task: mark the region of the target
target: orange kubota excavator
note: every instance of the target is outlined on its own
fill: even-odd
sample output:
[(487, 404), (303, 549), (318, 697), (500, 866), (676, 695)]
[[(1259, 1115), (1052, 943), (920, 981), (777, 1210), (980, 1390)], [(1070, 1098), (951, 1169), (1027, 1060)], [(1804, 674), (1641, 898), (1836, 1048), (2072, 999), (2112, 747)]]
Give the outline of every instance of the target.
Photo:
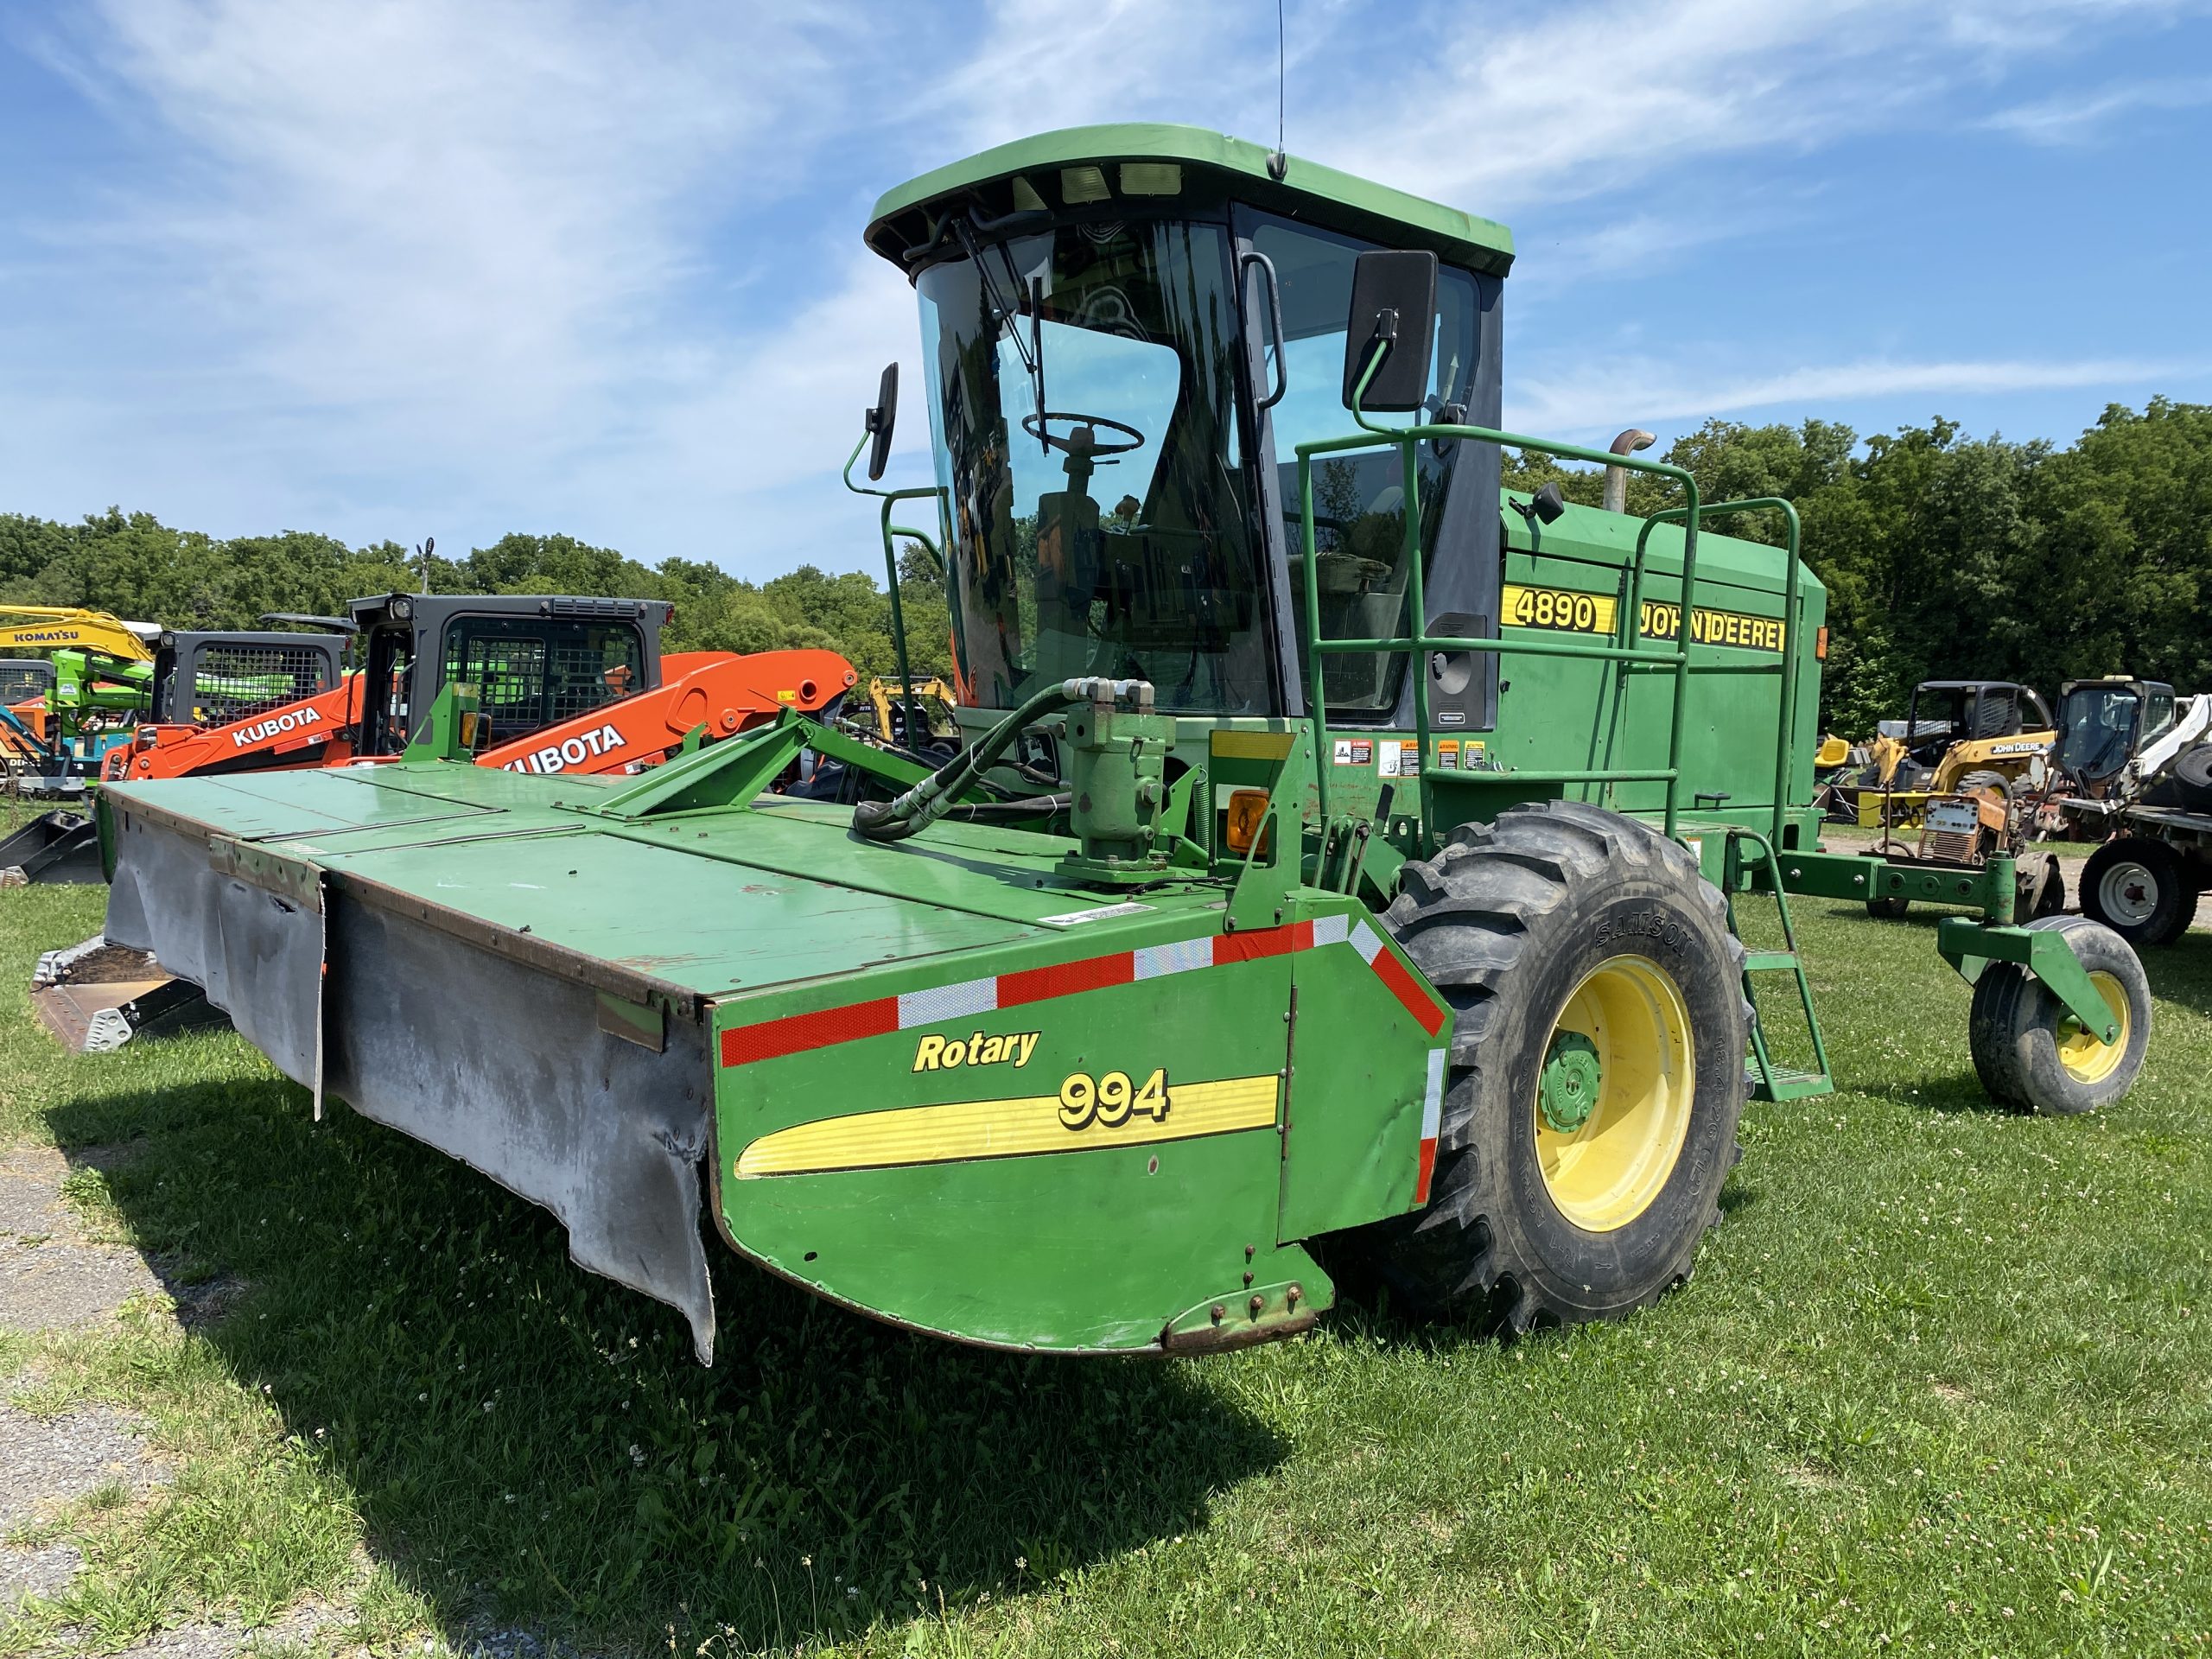
[(448, 679), (478, 686), (477, 763), (524, 772), (603, 773), (638, 769), (662, 760), (696, 732), (710, 741), (738, 734), (788, 708), (817, 712), (853, 686), (856, 673), (837, 652), (813, 649), (758, 653), (659, 652), (658, 632), (668, 609), (663, 602), (505, 596), (393, 595), (354, 602), (361, 669), (325, 691), (219, 725), (144, 725), (131, 749), (110, 755), (104, 778), (114, 781), (359, 763), (396, 757), (410, 736), (410, 710), (425, 709)]
[[(143, 726), (131, 747), (109, 756), (105, 780), (136, 779), (371, 763), (398, 756), (448, 682), (474, 686), (474, 748), (478, 765), (536, 772), (605, 773), (640, 769), (662, 760), (694, 736), (719, 741), (764, 722), (785, 709), (820, 712), (855, 686), (855, 670), (837, 652), (810, 649), (734, 655), (717, 652), (660, 653), (659, 632), (671, 608), (665, 602), (582, 598), (395, 594), (353, 601), (347, 631), (356, 632), (356, 671), (327, 690), (217, 724)], [(190, 982), (168, 977), (152, 962), (117, 965), (99, 937), (42, 958), (34, 976), (34, 1011), (74, 1051), (113, 1049), (144, 1028), (180, 1028), (219, 1018)]]

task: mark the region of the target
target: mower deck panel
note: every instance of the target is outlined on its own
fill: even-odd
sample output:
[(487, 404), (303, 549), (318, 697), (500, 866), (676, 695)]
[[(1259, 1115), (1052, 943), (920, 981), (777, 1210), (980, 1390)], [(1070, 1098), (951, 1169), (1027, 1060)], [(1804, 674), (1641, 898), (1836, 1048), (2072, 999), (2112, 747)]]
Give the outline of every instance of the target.
[(715, 1319), (702, 1243), (702, 1164), (713, 1143), (719, 1034), (730, 1027), (969, 980), (999, 964), (1049, 963), (1160, 937), (1212, 934), (1221, 925), (1219, 887), (1171, 882), (1128, 903), (1068, 884), (1056, 868), (1067, 842), (995, 826), (948, 825), (889, 846), (855, 838), (846, 807), (769, 798), (756, 807), (629, 819), (594, 810), (608, 783), (435, 762), (116, 785), (103, 801), (115, 864), (107, 932), (195, 982), (288, 1077), (457, 1157), (561, 1217), (576, 1262), (683, 1310), (702, 1360), (712, 1354)]

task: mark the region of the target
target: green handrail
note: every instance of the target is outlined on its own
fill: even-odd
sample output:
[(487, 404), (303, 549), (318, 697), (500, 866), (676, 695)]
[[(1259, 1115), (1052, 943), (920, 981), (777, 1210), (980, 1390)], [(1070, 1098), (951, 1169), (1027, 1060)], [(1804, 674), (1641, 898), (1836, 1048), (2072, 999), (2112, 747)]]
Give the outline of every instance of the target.
[(880, 530), (887, 564), (887, 583), (892, 617), (895, 662), (899, 674), (901, 703), (906, 710), (907, 741), (913, 745), (917, 731), (925, 730), (914, 700), (903, 618), (894, 539), (902, 536), (918, 542), (944, 570), (946, 563), (938, 543), (920, 530), (893, 524), (890, 518), (895, 504), (906, 500), (931, 499), (938, 501), (941, 534), (945, 532), (945, 490), (938, 486), (884, 491), (853, 484), (850, 472), (873, 435), (864, 433), (846, 462), (842, 479), (851, 492), (880, 499)]
[[(1686, 620), (1679, 645), (1670, 652), (1648, 652), (1636, 647), (1637, 604), (1632, 602), (1611, 647), (1503, 639), (1483, 640), (1428, 635), (1421, 537), (1417, 445), (1436, 440), (1497, 443), (1602, 466), (1617, 466), (1676, 481), (1683, 489), (1685, 534), (1681, 583), (1684, 618), (1694, 614), (1696, 539), (1700, 512), (1697, 483), (1688, 470), (1669, 464), (1472, 425), (1444, 423), (1389, 429), (1369, 423), (1356, 405), (1382, 357), (1379, 351), (1355, 388), (1353, 414), (1363, 434), (1298, 443), (1294, 448), (1298, 461), (1307, 645), (1307, 696), (1318, 755), (1326, 752), (1327, 736), (1322, 658), (1384, 651), (1425, 656), (1433, 652), (1478, 652), (1639, 661), (1672, 670), (1674, 688), (1667, 766), (1630, 771), (1519, 772), (1510, 774), (1531, 782), (1664, 782), (1664, 832), (1675, 836), (1689, 658), (1689, 624)], [(1414, 632), (1393, 639), (1330, 641), (1321, 639), (1312, 459), (1316, 455), (1395, 445), (1402, 454), (1408, 611)], [(1446, 773), (1430, 765), (1431, 736), (1427, 673), (1416, 668), (1414, 695), (1424, 838), (1433, 834), (1429, 789), (1440, 778), (1464, 781), (1464, 772)], [(1328, 767), (1316, 768), (1317, 804), (1325, 823), (1328, 814)], [(1643, 541), (1640, 537), (1630, 594), (1640, 599)]]
[[(1781, 498), (1769, 496), (1728, 500), (1703, 508), (1703, 516), (1714, 518), (1751, 511), (1777, 511), (1783, 514), (1786, 528), (1785, 570), (1781, 663), (1783, 683), (1777, 745), (1771, 843), (1777, 847), (1783, 842), (1788, 807), (1788, 788), (1796, 732), (1796, 709), (1800, 675), (1796, 655), (1801, 641), (1798, 619), (1801, 589), (1800, 521), (1793, 504)], [(1654, 524), (1680, 519), (1683, 509), (1665, 509), (1649, 517), (1639, 532), (1636, 568), (1640, 581), (1644, 545)], [(1764, 670), (1764, 664), (1707, 664), (1696, 671), (1744, 671), (1748, 666)], [(1681, 626), (1683, 647), (1687, 652), (1694, 623), (1691, 609), (1685, 604)]]

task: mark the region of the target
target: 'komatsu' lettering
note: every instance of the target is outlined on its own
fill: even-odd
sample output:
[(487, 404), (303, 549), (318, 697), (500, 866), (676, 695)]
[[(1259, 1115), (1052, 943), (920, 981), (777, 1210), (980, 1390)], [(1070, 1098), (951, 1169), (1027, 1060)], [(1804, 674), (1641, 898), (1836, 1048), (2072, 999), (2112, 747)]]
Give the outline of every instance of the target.
[(304, 708), (258, 721), (233, 733), (234, 748), (245, 749), (286, 733), (323, 723), (323, 715), (315, 708)]
[(540, 748), (518, 760), (505, 763), (504, 769), (539, 774), (556, 773), (582, 764), (585, 760), (618, 753), (628, 747), (620, 728), (610, 722), (593, 730)]

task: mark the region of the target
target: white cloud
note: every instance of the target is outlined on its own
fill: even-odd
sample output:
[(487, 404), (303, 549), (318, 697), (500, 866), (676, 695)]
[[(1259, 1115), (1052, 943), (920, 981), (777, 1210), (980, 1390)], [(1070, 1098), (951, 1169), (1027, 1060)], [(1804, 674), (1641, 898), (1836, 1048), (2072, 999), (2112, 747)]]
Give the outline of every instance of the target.
[(828, 77), (804, 9), (734, 36), (704, 32), (709, 12), (488, 0), (464, 8), (422, 0), (334, 9), (269, 0), (106, 0), (85, 41), (91, 69), (124, 98), (144, 98), (187, 148), (156, 191), (124, 195), (112, 236), (194, 273), (202, 302), (246, 340), (249, 359), (276, 385), (327, 407), (407, 402), (426, 423), (496, 421), (531, 431), (556, 426), (559, 404), (621, 373), (618, 357), (696, 257), (694, 216), (742, 197), (741, 160), (804, 113), (811, 83)]
[(2185, 9), (2183, 0), (2092, 5), (2085, 0), (2024, 0), (1958, 5), (1937, 15), (1919, 0), (1604, 0), (1599, 3), (1546, 9), (1535, 22), (1513, 26), (1487, 7), (1423, 14), (1433, 36), (1411, 78), (1384, 76), (1342, 102), (1320, 125), (1337, 137), (1319, 158), (1487, 213), (1564, 196), (1601, 194), (1708, 157), (1821, 145), (1850, 135), (1908, 125), (1955, 125), (1958, 104), (2024, 58), (2057, 51), (2087, 29), (2107, 30), (2120, 11), (2158, 16)]
[(1847, 402), (1910, 395), (1974, 396), (2090, 387), (2121, 390), (2149, 386), (2164, 387), (2208, 373), (2207, 364), (2129, 359), (1900, 361), (1877, 359), (1796, 368), (1778, 374), (1714, 378), (1649, 359), (1588, 366), (1564, 373), (1524, 373), (1507, 392), (1507, 426), (1535, 433), (1583, 432), (1792, 405), (1810, 409)]
[(2192, 107), (2212, 102), (2212, 78), (2164, 79), (2113, 86), (2087, 92), (2068, 93), (2005, 109), (1986, 119), (1984, 126), (2040, 144), (2068, 144), (2091, 141), (2112, 117), (2139, 110), (2171, 110)]

